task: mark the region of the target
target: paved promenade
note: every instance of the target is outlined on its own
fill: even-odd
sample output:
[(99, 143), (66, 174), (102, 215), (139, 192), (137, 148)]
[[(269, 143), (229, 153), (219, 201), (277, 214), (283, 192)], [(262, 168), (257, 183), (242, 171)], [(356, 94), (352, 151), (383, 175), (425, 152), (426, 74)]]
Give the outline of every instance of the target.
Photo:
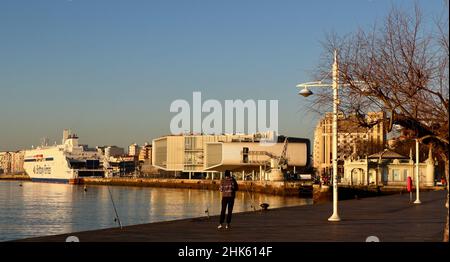
[(341, 241), (362, 242), (369, 236), (376, 236), (383, 242), (402, 241), (442, 241), (443, 229), (445, 224), (447, 210), (445, 206), (445, 202), (447, 191), (442, 190), (434, 192), (421, 192), (422, 204), (418, 205), (410, 204), (408, 194), (386, 196), (344, 201), (340, 202), (340, 208), (341, 222), (328, 222), (327, 218), (331, 215), (332, 207), (331, 203), (327, 203), (310, 206), (303, 206), (275, 209), (263, 212), (253, 212), (234, 214), (231, 230), (217, 230), (218, 217), (189, 219), (124, 227), (122, 230), (117, 228), (82, 232), (60, 235), (28, 239), (24, 241), (51, 241), (64, 242), (67, 236), (74, 235), (78, 237), (81, 242), (92, 241), (133, 241), (159, 241), (182, 242), (186, 241), (241, 242), (246, 241), (250, 242), (307, 241)]

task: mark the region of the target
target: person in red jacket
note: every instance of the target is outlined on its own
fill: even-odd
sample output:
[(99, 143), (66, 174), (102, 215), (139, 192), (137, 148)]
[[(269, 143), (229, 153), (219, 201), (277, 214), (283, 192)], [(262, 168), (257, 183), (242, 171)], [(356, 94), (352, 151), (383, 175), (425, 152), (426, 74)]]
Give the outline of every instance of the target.
[(226, 219), (227, 225), (226, 223), (226, 228), (229, 229), (230, 227), (231, 220), (232, 216), (232, 212), (234, 204), (235, 196), (235, 192), (238, 191), (238, 185), (236, 180), (231, 176), (231, 172), (228, 170), (226, 170), (224, 179), (222, 179), (220, 186), (220, 192), (222, 193), (221, 210), (220, 219), (218, 229), (221, 229), (223, 224), (225, 220), (225, 213), (228, 206), (228, 213)]

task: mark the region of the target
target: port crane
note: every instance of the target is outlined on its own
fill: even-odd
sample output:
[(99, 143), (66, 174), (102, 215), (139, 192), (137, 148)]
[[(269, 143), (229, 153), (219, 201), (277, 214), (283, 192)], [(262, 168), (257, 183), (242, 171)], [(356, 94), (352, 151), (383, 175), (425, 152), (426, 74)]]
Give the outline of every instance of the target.
[(251, 158), (250, 162), (254, 164), (260, 164), (263, 169), (264, 169), (265, 173), (270, 174), (270, 180), (284, 180), (284, 172), (288, 167), (288, 159), (287, 155), (288, 141), (288, 137), (285, 137), (280, 155), (278, 155), (268, 151), (250, 151)]
[(288, 141), (288, 137), (286, 137), (283, 144), (283, 148), (281, 153), (278, 159), (278, 163), (277, 164), (282, 170), (286, 169), (288, 165), (287, 152)]
[(287, 169), (288, 165), (287, 151), (288, 143), (288, 137), (286, 137), (284, 141), (281, 153), (278, 157), (272, 156), (269, 161), (269, 167), (270, 167), (268, 171), (270, 179), (276, 181), (280, 181), (285, 179), (284, 174), (284, 170)]

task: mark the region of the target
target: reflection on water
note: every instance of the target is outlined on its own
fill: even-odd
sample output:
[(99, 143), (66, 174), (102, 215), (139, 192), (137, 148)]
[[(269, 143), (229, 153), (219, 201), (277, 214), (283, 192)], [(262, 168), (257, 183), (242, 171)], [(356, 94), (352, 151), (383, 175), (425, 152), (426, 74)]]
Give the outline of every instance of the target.
[[(86, 192), (82, 186), (75, 186), (64, 184), (59, 184), (5, 181), (0, 181), (0, 241), (89, 230), (112, 227), (116, 227), (114, 209), (106, 186), (89, 186)], [(217, 215), (220, 211), (220, 193), (216, 191), (183, 189), (132, 187), (119, 187), (115, 186), (110, 188), (122, 225), (129, 225), (170, 220), (206, 216), (205, 210), (209, 210), (209, 215)], [(252, 205), (259, 208), (259, 204), (264, 202), (269, 203), (271, 208), (287, 206), (311, 204), (312, 200), (257, 194), (251, 194), (245, 191), (241, 191), (237, 193), (234, 212), (252, 211)]]

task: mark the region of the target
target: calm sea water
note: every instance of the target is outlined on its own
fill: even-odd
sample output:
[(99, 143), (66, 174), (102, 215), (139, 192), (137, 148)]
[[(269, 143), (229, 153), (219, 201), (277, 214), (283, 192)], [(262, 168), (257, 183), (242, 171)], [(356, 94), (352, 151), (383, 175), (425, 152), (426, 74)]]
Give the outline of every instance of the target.
[[(40, 183), (9, 181), (0, 181), (0, 241), (4, 241), (32, 237), (58, 234), (113, 227), (119, 225), (114, 221), (115, 215), (113, 206), (107, 186), (88, 186), (87, 191), (83, 191), (83, 186), (76, 186), (63, 184)], [(185, 189), (178, 189), (110, 186), (110, 190), (123, 226), (138, 224), (187, 218), (206, 216), (205, 210), (209, 210), (209, 215), (216, 215), (220, 213), (220, 193), (216, 191)], [(245, 191), (239, 191), (236, 197), (234, 212), (252, 211), (252, 204), (259, 207), (260, 203), (269, 203), (271, 208), (299, 205), (312, 204), (312, 200), (306, 199), (258, 194), (251, 194)]]

